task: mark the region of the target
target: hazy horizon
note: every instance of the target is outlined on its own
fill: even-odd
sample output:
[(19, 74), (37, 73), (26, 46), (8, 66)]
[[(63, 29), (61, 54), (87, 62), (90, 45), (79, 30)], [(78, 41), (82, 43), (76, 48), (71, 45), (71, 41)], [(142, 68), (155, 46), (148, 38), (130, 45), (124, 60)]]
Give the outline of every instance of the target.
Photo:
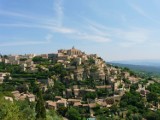
[(69, 49), (73, 46), (89, 54), (93, 53), (97, 54), (103, 58), (107, 61), (132, 60), (149, 60), (151, 59), (160, 60), (159, 52), (158, 50), (160, 46), (160, 36), (159, 31), (160, 21), (160, 15), (157, 13), (160, 9), (160, 1), (156, 0), (149, 1), (141, 0), (128, 1), (126, 0), (116, 1), (102, 0), (99, 2), (96, 0), (83, 0), (79, 1), (71, 0), (46, 0), (48, 1), (40, 0), (14, 0), (14, 2), (10, 0), (0, 0), (0, 54), (9, 54), (46, 53), (57, 52), (57, 50), (62, 48)]

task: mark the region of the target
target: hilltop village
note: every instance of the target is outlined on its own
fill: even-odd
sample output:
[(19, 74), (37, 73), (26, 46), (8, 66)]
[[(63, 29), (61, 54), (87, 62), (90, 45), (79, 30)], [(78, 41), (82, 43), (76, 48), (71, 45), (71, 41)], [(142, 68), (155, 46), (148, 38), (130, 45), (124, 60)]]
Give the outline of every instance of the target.
[[(71, 108), (77, 109), (79, 113), (81, 118), (87, 118), (90, 120), (101, 119), (101, 116), (104, 120), (109, 118), (114, 119), (126, 119), (130, 115), (132, 118), (134, 115), (144, 117), (141, 112), (137, 108), (141, 107), (142, 110), (148, 109), (155, 112), (159, 109), (159, 97), (156, 96), (157, 102), (148, 97), (152, 91), (149, 89), (156, 82), (151, 78), (143, 78), (137, 75), (133, 72), (126, 68), (121, 68), (107, 64), (102, 58), (95, 54), (90, 54), (88, 55), (84, 52), (73, 47), (67, 50), (61, 49), (56, 53), (43, 54), (39, 55), (32, 54), (18, 55), (1, 55), (0, 60), (1, 65), (0, 68), (0, 83), (3, 90), (1, 91), (10, 91), (10, 94), (5, 95), (4, 99), (12, 102), (17, 101), (23, 101), (27, 99), (30, 102), (36, 103), (37, 99), (36, 89), (38, 85), (42, 91), (42, 93), (46, 109), (57, 111), (58, 113), (66, 119), (72, 119), (67, 110)], [(129, 107), (133, 106), (129, 112), (128, 111), (127, 104)], [(128, 101), (132, 102), (131, 106)]]

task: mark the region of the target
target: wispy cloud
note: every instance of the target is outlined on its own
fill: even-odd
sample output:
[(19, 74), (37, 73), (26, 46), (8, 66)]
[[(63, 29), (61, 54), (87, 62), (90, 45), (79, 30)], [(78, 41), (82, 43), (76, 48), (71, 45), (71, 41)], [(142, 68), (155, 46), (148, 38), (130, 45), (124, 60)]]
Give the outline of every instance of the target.
[(71, 39), (86, 41), (101, 43), (104, 42), (109, 42), (112, 40), (109, 38), (109, 34), (105, 31), (103, 27), (102, 28), (99, 24), (97, 25), (92, 21), (86, 18), (81, 17), (82, 19), (80, 20), (84, 22), (80, 23), (80, 26), (82, 26), (78, 29), (79, 28), (75, 29), (74, 27), (74, 32), (71, 33), (73, 34), (66, 35)]
[(138, 27), (128, 26), (128, 28), (121, 28), (107, 27), (106, 25), (100, 24), (90, 20), (87, 20), (87, 21), (89, 25), (89, 26), (90, 27), (86, 26), (89, 30), (87, 31), (91, 30), (92, 32), (93, 38), (95, 34), (96, 35), (100, 37), (95, 37), (96, 40), (97, 38), (97, 42), (99, 38), (100, 40), (101, 41), (106, 41), (104, 42), (110, 41), (116, 43), (117, 43), (121, 46), (124, 47), (128, 47), (136, 45), (142, 44), (150, 40), (152, 32), (150, 30)]
[(141, 7), (133, 3), (129, 3), (129, 4), (131, 7), (133, 9), (139, 14), (148, 19), (157, 24), (160, 24), (160, 22), (159, 21), (155, 19), (141, 8)]
[[(30, 45), (34, 45), (47, 44), (51, 43), (52, 40), (53, 42), (53, 35), (51, 34), (47, 34), (44, 39), (44, 40), (39, 41), (37, 40), (38, 41), (32, 40), (25, 40), (23, 37), (22, 39), (18, 38), (14, 38), (15, 40), (11, 42), (12, 41), (5, 42), (1, 42), (0, 47), (5, 47), (16, 46), (20, 46), (25, 45), (23, 46)], [(7, 39), (9, 39), (8, 37)], [(18, 39), (20, 40), (17, 40)]]
[(18, 40), (11, 42), (1, 42), (0, 47), (4, 47), (15, 46), (31, 45), (35, 45), (46, 44), (50, 43), (53, 38), (53, 35), (52, 34), (48, 34), (45, 38), (45, 40), (44, 41), (32, 40), (34, 41), (24, 40)]
[[(149, 31), (145, 29), (132, 27), (125, 30), (120, 28), (113, 28), (107, 27), (104, 25), (99, 24), (91, 21), (90, 20), (87, 24), (86, 22), (83, 29), (78, 29), (61, 26), (61, 27), (55, 25), (47, 24), (32, 24), (34, 25), (28, 24), (0, 24), (1, 27), (18, 27), (35, 28), (39, 28), (49, 30), (50, 33), (59, 33), (64, 35), (72, 39), (83, 40), (98, 42), (106, 42), (115, 41), (119, 41), (120, 45), (125, 47), (137, 44), (140, 44), (148, 40), (150, 32)], [(28, 43), (32, 44), (34, 43), (29, 42)]]
[(45, 38), (46, 39), (46, 43), (52, 42), (50, 41), (53, 39), (53, 35), (52, 34), (48, 34)]
[(68, 34), (75, 33), (75, 30), (69, 27), (67, 27), (63, 26), (63, 15), (64, 17), (63, 8), (63, 0), (56, 0), (52, 2), (54, 3), (53, 6), (53, 11), (56, 16), (44, 19), (41, 19), (42, 17), (41, 18), (39, 17), (29, 15), (29, 16), (23, 13), (21, 13), (9, 11), (0, 10), (0, 15), (11, 16), (17, 17), (20, 18), (24, 18), (28, 20), (32, 20), (32, 23), (23, 22), (19, 23), (9, 23), (11, 24), (5, 23), (1, 23), (0, 26), (3, 27), (19, 27), (32, 28), (45, 29), (50, 31), (48, 32), (54, 32), (64, 34)]
[(123, 29), (116, 29), (112, 31), (116, 33), (114, 34), (118, 37), (122, 37), (124, 40), (132, 42), (140, 42), (138, 43), (145, 42), (148, 38), (149, 34), (149, 30), (143, 29), (144, 28), (139, 28), (131, 27), (133, 28), (129, 28), (125, 30)]
[(76, 39), (83, 40), (92, 41), (100, 43), (103, 42), (107, 42), (111, 41), (110, 38), (104, 36), (89, 34), (85, 34), (83, 35), (73, 35), (72, 37)]
[(150, 39), (150, 35), (152, 33), (148, 30), (146, 30), (142, 28), (134, 28), (134, 27), (128, 30), (122, 30), (116, 31), (115, 36), (121, 41), (120, 44), (122, 47), (129, 47), (137, 45), (141, 45), (149, 41)]
[[(139, 44), (141, 44), (149, 39), (149, 31), (144, 29), (140, 28), (131, 27), (127, 29), (117, 28), (112, 28), (107, 26), (93, 21), (86, 18), (82, 18), (81, 28), (77, 28), (69, 26), (65, 26), (63, 22), (65, 17), (64, 12), (63, 0), (55, 0), (53, 6), (53, 8), (56, 16), (51, 17), (51, 18), (40, 21), (35, 21), (32, 23), (28, 23), (24, 22), (20, 23), (12, 23), (10, 24), (6, 23), (2, 23), (1, 22), (0, 27), (22, 27), (29, 28), (44, 29), (48, 30), (48, 34), (52, 33), (53, 34), (59, 33), (66, 37), (68, 37), (71, 39), (82, 40), (98, 42), (112, 42), (116, 41), (122, 46), (129, 46)], [(8, 15), (30, 19), (41, 19), (34, 16), (30, 16), (23, 14), (6, 11), (1, 11), (0, 9), (0, 15)], [(144, 11), (137, 6), (133, 4), (133, 6), (131, 3), (131, 7), (137, 12), (141, 15), (149, 19), (151, 19)], [(19, 41), (11, 45), (16, 45), (29, 44), (42, 44), (47, 42), (45, 41), (36, 42), (28, 41), (23, 41), (21, 42)], [(48, 35), (46, 39), (47, 39), (51, 38)], [(4, 44), (0, 46), (4, 46), (7, 44), (3, 43)], [(7, 43), (9, 44), (7, 45), (11, 44), (12, 43)], [(122, 18), (124, 17), (123, 15)], [(124, 20), (125, 22), (125, 17)]]
[(9, 16), (19, 17), (31, 19), (35, 19), (36, 18), (30, 15), (25, 15), (24, 13), (20, 13), (11, 11), (7, 11), (3, 10), (0, 9), (0, 15)]
[[(11, 24), (6, 23), (2, 23), (1, 22), (0, 27), (15, 27), (19, 28), (24, 27), (22, 28), (27, 28), (32, 29), (30, 28), (40, 29), (44, 29), (48, 30), (49, 33), (58, 33), (63, 35), (72, 39), (84, 40), (98, 42), (106, 42), (110, 41), (110, 40), (106, 34), (106, 33), (102, 32), (104, 31), (100, 29), (95, 26), (89, 24), (87, 23), (81, 25), (87, 27), (83, 29), (74, 28), (70, 26), (68, 27), (67, 25), (67, 27), (63, 24), (64, 18), (64, 13), (63, 0), (55, 0), (53, 3), (53, 11), (56, 16), (50, 18), (42, 21), (39, 20), (38, 23), (35, 19), (34, 22), (32, 23), (28, 23), (24, 22), (18, 23), (9, 23)], [(36, 19), (40, 19), (35, 17), (31, 16), (30, 16), (23, 14), (14, 12), (4, 11), (0, 10), (0, 15), (4, 15), (11, 16), (19, 17), (27, 19), (31, 19), (32, 21), (34, 18)], [(27, 43), (34, 44), (34, 42), (26, 42)], [(22, 44), (23, 43), (18, 43), (18, 44)]]
[(0, 46), (2, 47), (15, 46), (29, 45), (33, 45), (46, 44), (50, 42), (48, 41), (29, 41), (25, 40), (27, 41), (21, 41), (9, 42), (1, 43)]
[(75, 33), (73, 36), (73, 38), (77, 39), (91, 41), (98, 42), (102, 43), (100, 42), (110, 42), (111, 40), (108, 33), (101, 28), (94, 25), (90, 23), (86, 23), (84, 26), (84, 29), (81, 31), (79, 30), (76, 35)]
[(19, 27), (32, 28), (45, 29), (50, 31), (48, 32), (52, 32), (55, 33), (53, 32), (64, 34), (72, 34), (76, 32), (76, 30), (70, 27), (65, 27), (63, 24), (64, 13), (63, 10), (63, 0), (54, 0), (53, 3), (53, 9), (52, 9), (54, 13), (56, 16), (55, 16), (41, 20), (41, 18), (34, 16), (28, 16), (28, 15), (16, 12), (15, 12), (0, 10), (0, 15), (13, 16), (21, 18), (26, 18), (24, 19), (32, 20), (32, 23), (23, 22), (19, 23), (1, 23), (0, 26), (3, 27)]
[(56, 15), (57, 20), (56, 18), (57, 22), (58, 27), (59, 26), (62, 26), (63, 24), (63, 15), (64, 17), (63, 8), (63, 1), (61, 0), (55, 0), (54, 4), (54, 8)]
[(60, 26), (62, 27), (55, 25), (47, 24), (43, 23), (39, 24), (34, 23), (36, 24), (32, 24), (22, 23), (24, 24), (18, 23), (19, 24), (15, 23), (17, 24), (12, 23), (14, 24), (10, 24), (2, 23), (4, 24), (0, 24), (0, 27), (15, 27), (30, 28), (37, 28), (49, 30), (51, 32), (55, 32), (64, 34), (68, 34), (75, 33), (75, 29), (73, 29), (68, 27)]

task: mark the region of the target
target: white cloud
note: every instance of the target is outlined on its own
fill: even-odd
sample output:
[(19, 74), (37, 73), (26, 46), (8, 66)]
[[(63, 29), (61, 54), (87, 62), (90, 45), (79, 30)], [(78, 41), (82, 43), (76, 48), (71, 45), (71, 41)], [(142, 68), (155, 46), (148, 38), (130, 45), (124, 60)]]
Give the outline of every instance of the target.
[[(44, 21), (38, 20), (40, 21), (35, 21), (32, 23), (9, 23), (11, 24), (5, 23), (1, 23), (0, 26), (3, 27), (19, 27), (32, 28), (45, 29), (49, 31), (49, 33), (58, 33), (62, 34), (67, 37), (69, 37), (72, 39), (86, 40), (90, 41), (101, 42), (106, 42), (110, 41), (110, 40), (106, 34), (102, 29), (98, 28), (95, 26), (87, 24), (87, 23), (81, 26), (85, 26), (89, 28), (90, 29), (78, 29), (70, 27), (65, 27), (63, 24), (64, 15), (63, 0), (55, 0), (53, 6), (55, 13), (56, 16), (49, 19), (43, 20)], [(0, 14), (7, 15), (9, 15), (19, 17), (23, 17), (28, 19), (32, 19), (37, 17), (28, 16), (24, 14), (17, 13), (6, 11), (1, 11)], [(26, 41), (26, 43), (35, 44), (32, 42), (30, 42)], [(25, 43), (24, 41), (22, 43), (18, 43), (21, 44)], [(38, 17), (37, 19), (39, 19)]]
[[(67, 27), (64, 25), (63, 24), (64, 15), (63, 0), (55, 0), (53, 6), (56, 16), (42, 21), (39, 21), (39, 23), (35, 21), (32, 23), (22, 23), (0, 24), (1, 27), (20, 27), (33, 28), (44, 29), (48, 30), (48, 34), (52, 33), (53, 34), (58, 33), (63, 35), (72, 39), (84, 40), (88, 41), (101, 42), (111, 42), (109, 41), (118, 42), (120, 45), (125, 46), (129, 46), (139, 44), (141, 44), (149, 39), (149, 33), (151, 33), (147, 30), (140, 28), (131, 27), (127, 29), (119, 28), (114, 28), (106, 26), (107, 25), (100, 24), (86, 18), (84, 18), (82, 19), (83, 23), (81, 23), (81, 28), (76, 28), (70, 27), (72, 26)], [(17, 17), (22, 17), (30, 19), (35, 18), (37, 17), (28, 16), (23, 14), (6, 11), (0, 11), (0, 14), (16, 16)], [(145, 12), (135, 5), (134, 4), (132, 5), (131, 3), (132, 8), (145, 17), (149, 17), (148, 16)], [(31, 42), (26, 41), (26, 43), (30, 44), (36, 44), (36, 42), (29, 41)], [(49, 38), (53, 35), (50, 35), (46, 38), (52, 40)], [(18, 43), (21, 44), (25, 43), (24, 41), (22, 43)], [(124, 17), (123, 15), (122, 18)], [(125, 22), (125, 17), (124, 20)]]
[(121, 38), (123, 38), (121, 39), (125, 41), (132, 42), (141, 43), (147, 41), (148, 37), (149, 37), (150, 31), (148, 30), (146, 30), (142, 28), (136, 28), (132, 27), (132, 28), (126, 30), (120, 29), (113, 30), (114, 34), (115, 32), (116, 37)]
[(75, 32), (73, 34), (69, 34), (69, 37), (72, 39), (83, 40), (87, 41), (91, 41), (99, 43), (106, 42), (110, 42), (111, 40), (109, 36), (109, 34), (106, 30), (106, 29), (107, 28), (102, 25), (96, 23), (86, 18), (83, 18), (82, 16), (83, 23), (81, 23), (81, 28), (79, 29), (74, 29)]
[(55, 0), (54, 5), (54, 9), (56, 13), (56, 19), (57, 17), (56, 21), (57, 19), (57, 24), (58, 26), (62, 26), (63, 22), (63, 15), (64, 17), (63, 8), (63, 1), (61, 0)]
[(61, 27), (53, 26), (51, 29), (54, 31), (52, 32), (56, 32), (64, 34), (72, 34), (76, 32), (76, 30), (71, 28), (65, 27)]
[(27, 41), (21, 41), (9, 42), (1, 43), (0, 46), (2, 47), (15, 46), (28, 45), (32, 45), (45, 44), (49, 43), (49, 41), (31, 41), (25, 40)]
[(97, 42), (109, 42), (112, 40), (109, 38), (109, 34), (105, 31), (104, 30), (97, 27), (93, 25), (87, 24), (86, 24), (84, 29), (81, 31), (79, 29), (78, 33), (74, 34), (73, 33), (73, 38), (79, 39), (82, 40), (92, 41)]
[(132, 10), (133, 9), (139, 14), (148, 19), (149, 20), (150, 20), (155, 23), (158, 24), (160, 24), (160, 22), (159, 21), (155, 19), (150, 15), (142, 9), (142, 8), (135, 4), (131, 3), (128, 4), (131, 6)]
[(22, 13), (15, 12), (11, 11), (7, 11), (3, 10), (0, 9), (0, 15), (9, 16), (19, 17), (31, 19), (35, 19), (36, 18), (30, 15), (26, 15)]
[(29, 45), (33, 45), (46, 44), (50, 43), (53, 38), (53, 35), (52, 34), (48, 34), (45, 38), (45, 40), (44, 41), (32, 40), (34, 41), (26, 40), (15, 40), (12, 42), (1, 42), (0, 47), (16, 46)]
[(106, 41), (111, 41), (115, 43), (117, 43), (121, 46), (125, 47), (129, 47), (133, 45), (137, 45), (142, 44), (150, 40), (152, 32), (150, 30), (142, 28), (130, 26), (128, 28), (122, 29), (124, 28), (119, 28), (107, 27), (106, 25), (100, 24), (90, 20), (86, 19), (87, 22), (89, 26), (90, 27), (86, 26), (88, 29), (88, 31), (92, 32), (93, 38), (94, 36), (95, 35), (100, 37), (95, 37), (94, 41), (96, 38), (98, 43), (98, 38), (99, 39), (100, 39), (99, 41), (103, 41), (108, 42)]
[(106, 27), (105, 29), (103, 25), (103, 27), (99, 25), (95, 24), (88, 24), (90, 25), (86, 28), (90, 29), (88, 30), (91, 31), (95, 34), (97, 34), (103, 36), (109, 36), (109, 33), (106, 32)]
[(20, 24), (9, 24), (3, 23), (5, 24), (0, 24), (1, 27), (17, 27), (32, 28), (37, 28), (46, 29), (50, 31), (50, 32), (54, 32), (66, 34), (74, 33), (76, 31), (74, 29), (62, 26), (63, 27), (61, 27), (54, 25), (44, 24), (46, 23), (40, 24), (24, 24), (26, 23)]
[(99, 35), (89, 34), (78, 33), (80, 34), (77, 34), (70, 36), (75, 39), (83, 40), (92, 41), (100, 43), (103, 42), (107, 42), (112, 41), (107, 37)]
[(47, 43), (51, 42), (52, 38), (53, 40), (53, 35), (52, 34), (48, 34), (45, 38), (46, 39), (46, 43), (49, 42)]
[(123, 29), (115, 29), (115, 30), (113, 29), (111, 30), (113, 35), (115, 36), (112, 36), (114, 39), (119, 40), (118, 42), (120, 46), (125, 47), (129, 47), (142, 44), (149, 41), (151, 36), (151, 34), (150, 30), (145, 29), (141, 28), (138, 28), (132, 27), (125, 30)]

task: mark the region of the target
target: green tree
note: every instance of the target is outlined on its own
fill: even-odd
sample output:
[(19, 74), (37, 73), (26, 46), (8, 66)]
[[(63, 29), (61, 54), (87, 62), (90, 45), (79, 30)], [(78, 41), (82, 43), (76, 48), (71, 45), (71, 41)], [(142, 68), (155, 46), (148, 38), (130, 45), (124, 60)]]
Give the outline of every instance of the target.
[(35, 57), (31, 60), (35, 63), (39, 63), (46, 62), (49, 60), (38, 56)]
[(57, 110), (57, 111), (60, 115), (65, 116), (67, 111), (67, 108), (65, 107), (59, 107)]
[(145, 118), (148, 120), (160, 120), (160, 112), (158, 111), (159, 112), (154, 112), (150, 111), (145, 114)]
[(156, 93), (150, 92), (151, 93), (147, 94), (147, 101), (150, 102), (152, 101), (157, 102), (158, 100), (158, 95)]
[(40, 87), (37, 94), (37, 102), (35, 110), (36, 110), (36, 118), (37, 120), (41, 119), (45, 119), (46, 117), (46, 111), (43, 99), (42, 94), (42, 90), (41, 92)]
[(118, 110), (118, 108), (116, 104), (113, 104), (110, 109), (111, 112), (115, 114), (116, 114), (116, 113)]
[(6, 101), (2, 99), (0, 101), (0, 120), (23, 120), (21, 119), (25, 120), (22, 118), (22, 114), (19, 109), (19, 108), (16, 104), (9, 101)]
[(87, 98), (91, 99), (95, 99), (96, 97), (96, 93), (94, 92), (88, 92), (87, 94), (86, 92), (86, 96), (85, 94), (83, 98), (85, 100), (87, 100)]
[(78, 110), (72, 107), (70, 108), (69, 108), (66, 114), (66, 115), (69, 119), (70, 120), (80, 120), (81, 119), (80, 114)]
[(47, 115), (47, 116), (46, 120), (63, 120), (63, 118), (57, 115), (57, 113), (53, 110), (48, 110)]
[(35, 120), (35, 113), (34, 109), (35, 107), (34, 103), (31, 103), (27, 100), (23, 100), (25, 101), (18, 101), (15, 103), (19, 106), (19, 110), (21, 111), (23, 117), (27, 120)]

